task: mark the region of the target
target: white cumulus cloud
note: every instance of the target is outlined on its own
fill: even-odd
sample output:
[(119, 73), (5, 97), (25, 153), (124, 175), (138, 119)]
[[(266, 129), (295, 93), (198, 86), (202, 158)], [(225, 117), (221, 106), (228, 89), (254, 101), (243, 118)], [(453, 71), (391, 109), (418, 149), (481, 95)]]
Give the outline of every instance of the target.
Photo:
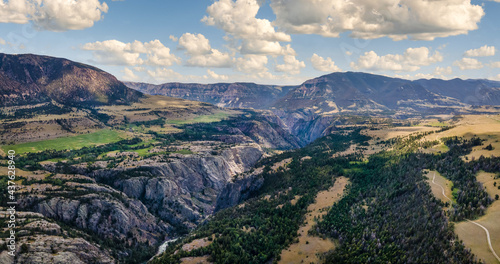
[(169, 38), (171, 40), (174, 42), (177, 42), (178, 40), (178, 38), (173, 35), (170, 35)]
[(229, 53), (222, 52), (216, 49), (211, 49), (210, 53), (208, 54), (196, 55), (189, 58), (186, 62), (186, 66), (207, 67), (213, 67), (224, 68), (231, 67), (233, 63), (233, 60)]
[(500, 61), (496, 61), (498, 62), (493, 62), (488, 65), (492, 68), (500, 68)]
[(267, 56), (263, 55), (246, 55), (243, 57), (236, 59), (235, 67), (236, 65), (236, 70), (241, 72), (248, 73), (256, 73), (267, 72), (268, 70), (266, 66), (268, 62), (268, 60)]
[(36, 27), (46, 30), (55, 31), (79, 30), (91, 27), (98, 21), (102, 19), (104, 13), (108, 13), (108, 5), (104, 2), (102, 3), (98, 0), (11, 0), (6, 2), (3, 0), (0, 1), (0, 23), (13, 23), (24, 24), (32, 21)]
[(175, 55), (170, 53), (170, 49), (162, 44), (159, 40), (155, 40), (148, 42), (135, 41), (131, 43), (124, 43), (117, 40), (107, 40), (102, 42), (98, 41), (93, 43), (88, 43), (82, 46), (83, 50), (93, 51), (93, 59), (96, 63), (110, 65), (139, 65), (164, 66), (170, 66), (175, 63), (180, 63), (180, 59)]
[(467, 50), (464, 54), (464, 56), (469, 57), (481, 57), (494, 56), (496, 51), (496, 48), (493, 46), (488, 46), (486, 45), (476, 49)]
[(451, 66), (447, 66), (449, 67), (436, 67), (436, 69), (434, 71), (434, 75), (437, 76), (444, 76), (453, 74), (453, 71)]
[(258, 12), (263, 1), (259, 0), (220, 0), (215, 2), (207, 8), (207, 15), (202, 20), (205, 24), (217, 27), (226, 32), (226, 40), (234, 39), (237, 43), (239, 40), (242, 44), (237, 47), (242, 54), (247, 54), (284, 55), (294, 55), (295, 51), (288, 46), (281, 46), (280, 42), (291, 42), (291, 36), (283, 32), (276, 31), (274, 26), (269, 20), (265, 19), (256, 18)]
[(188, 54), (195, 55), (207, 54), (211, 52), (211, 47), (209, 41), (205, 36), (201, 34), (197, 34), (197, 35), (189, 33), (184, 33), (179, 39), (179, 48), (181, 49), (185, 49)]
[(291, 41), (291, 37), (289, 35), (282, 32), (276, 32), (274, 27), (269, 20), (255, 18), (260, 8), (259, 2), (256, 0), (238, 0), (234, 1), (230, 0), (220, 0), (215, 2), (207, 8), (208, 15), (201, 20), (208, 25), (213, 25), (219, 27), (227, 33), (242, 39), (257, 39), (269, 41)]
[(275, 70), (278, 72), (282, 72), (293, 75), (299, 74), (302, 68), (305, 68), (305, 63), (302, 61), (297, 60), (295, 56), (291, 55), (284, 55), (283, 58), (284, 64), (279, 64), (275, 66)]
[(186, 62), (186, 66), (207, 67), (220, 67), (218, 68), (230, 67), (232, 66), (233, 60), (229, 53), (220, 51), (211, 47), (209, 40), (205, 36), (201, 34), (197, 34), (185, 33), (179, 38), (178, 43), (178, 48), (185, 50), (189, 58)]
[(155, 80), (158, 81), (164, 81), (169, 82), (173, 81), (182, 80), (183, 79), (183, 75), (174, 71), (174, 70), (166, 68), (157, 68), (153, 71), (154, 70), (147, 70), (147, 74)]
[(124, 70), (122, 72), (125, 74), (122, 77), (123, 80), (130, 81), (136, 81), (140, 79), (140, 77), (135, 74), (132, 70), (128, 68), (124, 68)]
[(288, 33), (303, 34), (316, 34), (328, 37), (338, 37), (341, 32), (351, 32), (353, 37), (362, 38), (378, 38), (387, 36), (395, 40), (400, 40), (409, 37), (419, 40), (431, 40), (437, 37), (444, 37), (463, 34), (478, 28), (478, 24), (485, 13), (481, 5), (473, 5), (470, 0), (439, 0), (427, 1), (405, 0), (385, 0), (381, 1), (361, 0), (271, 0), (271, 6), (276, 16), (275, 24), (281, 29)]
[(228, 80), (229, 78), (230, 77), (226, 75), (222, 75), (215, 73), (215, 72), (208, 69), (207, 70), (207, 75), (204, 76), (205, 79), (209, 79), (210, 78), (216, 80)]
[(432, 56), (430, 50), (426, 47), (421, 47), (419, 48), (409, 48), (402, 54), (389, 54), (380, 56), (374, 51), (367, 52), (359, 58), (357, 62), (351, 62), (351, 67), (355, 69), (382, 71), (415, 71), (419, 70), (421, 66), (427, 66), (443, 60), (443, 56), (437, 50)]
[(274, 42), (262, 40), (257, 40), (253, 39), (251, 40), (244, 40), (240, 48), (240, 52), (243, 54), (250, 54), (273, 55), (278, 56), (283, 55), (296, 55), (295, 51), (290, 44), (283, 46), (278, 42)]
[(310, 60), (314, 69), (325, 72), (337, 72), (342, 71), (339, 67), (335, 65), (335, 63), (330, 57), (324, 58), (314, 53)]
[(463, 58), (460, 60), (458, 60), (453, 63), (454, 66), (458, 66), (461, 70), (463, 70), (479, 69), (483, 68), (483, 64), (479, 61), (477, 59), (471, 58)]

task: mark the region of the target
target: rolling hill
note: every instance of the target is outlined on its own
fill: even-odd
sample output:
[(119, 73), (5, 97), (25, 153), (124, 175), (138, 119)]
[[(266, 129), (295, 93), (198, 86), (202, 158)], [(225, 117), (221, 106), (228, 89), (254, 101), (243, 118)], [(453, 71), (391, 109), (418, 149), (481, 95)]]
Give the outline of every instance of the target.
[(29, 54), (16, 55), (0, 54), (0, 106), (24, 105), (28, 104), (49, 102), (53, 100), (66, 105), (97, 105), (124, 104), (137, 101), (142, 94), (128, 88), (112, 75), (94, 67), (65, 59)]

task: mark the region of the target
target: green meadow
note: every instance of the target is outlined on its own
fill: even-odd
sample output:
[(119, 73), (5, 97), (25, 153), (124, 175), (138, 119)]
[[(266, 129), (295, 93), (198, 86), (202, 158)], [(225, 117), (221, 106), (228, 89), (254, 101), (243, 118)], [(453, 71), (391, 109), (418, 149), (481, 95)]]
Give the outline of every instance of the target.
[(105, 129), (100, 131), (92, 133), (80, 135), (40, 141), (34, 142), (23, 143), (15, 145), (1, 146), (5, 153), (9, 150), (15, 150), (17, 154), (32, 152), (36, 152), (50, 149), (59, 150), (79, 149), (83, 147), (96, 145), (105, 144), (116, 142), (125, 138), (126, 136), (121, 132), (114, 131), (114, 130)]
[(226, 113), (220, 112), (222, 113), (217, 113), (209, 115), (204, 115), (198, 116), (194, 118), (181, 120), (182, 119), (179, 119), (167, 120), (166, 124), (181, 125), (187, 124), (202, 123), (206, 123), (219, 122), (229, 117), (230, 115)]

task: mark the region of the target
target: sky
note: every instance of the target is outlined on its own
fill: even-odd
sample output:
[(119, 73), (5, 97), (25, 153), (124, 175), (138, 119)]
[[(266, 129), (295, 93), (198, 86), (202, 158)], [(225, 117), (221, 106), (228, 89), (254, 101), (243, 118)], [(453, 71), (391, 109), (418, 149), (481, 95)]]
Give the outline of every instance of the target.
[(453, 79), (485, 78), (500, 81), (500, 0), (481, 1), (453, 0), (213, 0), (121, 0), (0, 0), (0, 52), (12, 54), (29, 53), (59, 57), (93, 65), (111, 73), (121, 80), (154, 83), (178, 82), (197, 83), (235, 82), (239, 81), (281, 85), (301, 83), (309, 79), (334, 72), (357, 71), (411, 79), (430, 78)]

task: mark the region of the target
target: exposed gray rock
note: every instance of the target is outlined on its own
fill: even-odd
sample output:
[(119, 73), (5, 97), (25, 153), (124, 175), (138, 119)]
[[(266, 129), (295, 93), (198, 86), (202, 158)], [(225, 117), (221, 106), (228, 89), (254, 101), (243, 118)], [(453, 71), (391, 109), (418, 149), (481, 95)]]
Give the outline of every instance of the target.
[(145, 160), (141, 162), (148, 164), (139, 168), (147, 171), (147, 175), (134, 177), (125, 172), (111, 175), (103, 171), (97, 173), (99, 178), (104, 179), (113, 186), (131, 198), (140, 199), (148, 208), (152, 212), (168, 222), (177, 224), (182, 223), (188, 226), (192, 227), (214, 211), (218, 194), (224, 189), (233, 176), (249, 170), (263, 155), (262, 149), (255, 144), (244, 146), (236, 146), (222, 151), (221, 155), (190, 155), (177, 157), (168, 163), (149, 162)]
[(245, 200), (254, 192), (261, 188), (264, 182), (264, 180), (261, 174), (263, 169), (260, 168), (250, 173), (242, 175), (235, 180), (227, 184), (218, 196), (216, 204), (215, 211), (221, 210), (230, 207), (234, 206)]
[(83, 184), (74, 189), (67, 191), (66, 195), (59, 195), (51, 194), (48, 199), (41, 197), (37, 199), (32, 196), (23, 202), (26, 208), (39, 213), (46, 217), (58, 220), (78, 227), (84, 229), (89, 229), (104, 238), (115, 238), (126, 241), (130, 244), (135, 241), (152, 245), (162, 241), (170, 229), (168, 225), (159, 220), (148, 211), (147, 207), (140, 201), (126, 197), (108, 187), (106, 192), (96, 192), (92, 190), (99, 190), (104, 187), (93, 184), (95, 188), (88, 188), (92, 193), (82, 194), (77, 192), (90, 184)]
[[(76, 264), (84, 264), (93, 263), (108, 264), (115, 263), (114, 259), (105, 251), (81, 238), (63, 238), (59, 236), (36, 235), (28, 240), (23, 239), (19, 242), (27, 245), (27, 251), (19, 253), (16, 257), (14, 263), (25, 264), (65, 264), (69, 263)], [(7, 252), (2, 252), (0, 255), (0, 261), (5, 258), (4, 254)], [(5, 264), (10, 262), (1, 262)]]
[[(92, 243), (82, 237), (75, 238), (74, 235), (77, 231), (67, 227), (63, 228), (58, 224), (51, 220), (45, 218), (42, 214), (32, 212), (16, 211), (16, 239), (17, 249), (14, 257), (10, 256), (6, 250), (0, 251), (0, 263), (6, 263), (23, 264), (27, 263), (34, 264), (77, 263), (115, 263), (114, 259), (107, 250), (103, 249), (100, 245)], [(0, 242), (0, 248), (3, 248), (6, 240), (2, 239)], [(0, 216), (6, 215), (6, 211), (1, 211)]]

